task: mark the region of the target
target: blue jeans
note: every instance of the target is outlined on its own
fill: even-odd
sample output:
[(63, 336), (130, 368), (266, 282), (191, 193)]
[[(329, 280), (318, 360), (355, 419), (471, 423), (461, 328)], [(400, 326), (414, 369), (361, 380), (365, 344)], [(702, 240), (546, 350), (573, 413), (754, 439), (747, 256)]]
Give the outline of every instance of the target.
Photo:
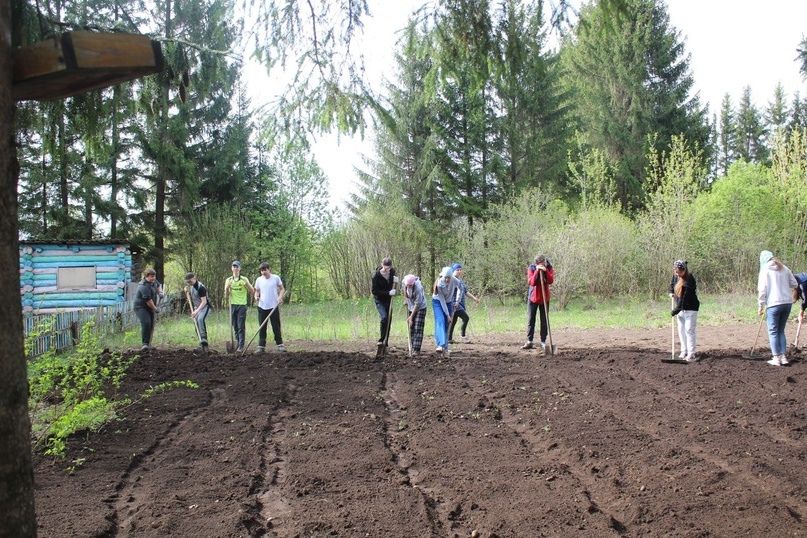
[(389, 321), (388, 315), (389, 313), (389, 308), (391, 304), (392, 298), (390, 298), (390, 301), (385, 303), (376, 298), (375, 303), (377, 310), (380, 316), (380, 333), (379, 342), (385, 342), (387, 337), (387, 333)]
[[(446, 348), (448, 344), (448, 333), (450, 322), (450, 316), (446, 316), (446, 315), (442, 308), (440, 301), (436, 299), (432, 299), (433, 310), (435, 322), (435, 340), (438, 347)], [(449, 311), (451, 311), (451, 305), (449, 304)]]
[(785, 354), (787, 346), (785, 332), (786, 324), (790, 314), (792, 305), (789, 303), (769, 307), (766, 312), (767, 320), (767, 325), (771, 350), (774, 356)]

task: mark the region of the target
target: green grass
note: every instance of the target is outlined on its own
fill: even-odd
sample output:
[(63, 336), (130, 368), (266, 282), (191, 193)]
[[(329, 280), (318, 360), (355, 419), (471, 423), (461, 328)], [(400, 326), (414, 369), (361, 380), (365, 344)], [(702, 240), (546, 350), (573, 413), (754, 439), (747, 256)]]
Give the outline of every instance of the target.
[[(371, 299), (355, 300), (335, 300), (321, 303), (283, 305), (281, 315), (284, 340), (376, 341), (378, 334), (378, 313)], [(670, 324), (669, 299), (664, 296), (655, 301), (640, 297), (575, 299), (562, 311), (550, 309), (550, 319), (553, 329), (568, 327), (581, 328), (665, 328)], [(468, 310), (471, 319), (468, 330), (470, 335), (521, 333), (526, 327), (526, 305), (514, 299), (503, 303), (491, 298), (477, 305), (469, 301)], [(717, 325), (756, 321), (756, 304), (753, 295), (702, 295), (698, 325)], [(159, 346), (195, 347), (197, 340), (192, 322), (187, 315), (180, 318), (163, 318), (159, 320), (154, 337), (154, 345)], [(213, 347), (222, 348), (230, 336), (227, 311), (215, 310), (208, 318), (208, 337)], [(400, 299), (395, 299), (393, 313), (392, 338), (406, 339), (405, 310)], [(139, 345), (139, 326), (107, 341), (106, 345), (114, 347), (134, 347)], [(256, 309), (250, 308), (247, 320), (247, 342), (258, 329)], [(431, 305), (429, 301), (425, 334), (433, 334), (434, 321)], [(272, 344), (271, 328), (268, 340)], [(253, 350), (258, 339), (252, 345)]]

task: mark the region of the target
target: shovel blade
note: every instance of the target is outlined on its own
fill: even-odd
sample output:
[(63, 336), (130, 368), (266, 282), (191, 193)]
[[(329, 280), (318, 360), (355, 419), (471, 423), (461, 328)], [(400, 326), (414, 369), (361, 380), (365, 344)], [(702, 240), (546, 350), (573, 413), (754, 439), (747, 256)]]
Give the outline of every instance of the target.
[(225, 345), (227, 353), (233, 353), (235, 350), (234, 345), (233, 343), (228, 341)]
[(679, 364), (688, 364), (689, 362), (683, 359), (673, 358), (666, 358), (661, 360), (662, 363)]

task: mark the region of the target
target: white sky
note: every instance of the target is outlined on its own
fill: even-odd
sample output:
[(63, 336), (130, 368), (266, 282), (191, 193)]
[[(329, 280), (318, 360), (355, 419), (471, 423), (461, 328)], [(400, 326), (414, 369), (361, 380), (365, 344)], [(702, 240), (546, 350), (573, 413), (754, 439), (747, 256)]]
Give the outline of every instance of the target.
[[(701, 101), (708, 104), (711, 113), (717, 113), (723, 96), (729, 92), (735, 108), (745, 86), (751, 87), (753, 101), (758, 108), (764, 109), (772, 98), (776, 84), (782, 82), (789, 106), (796, 89), (803, 98), (807, 97), (807, 83), (801, 78), (796, 58), (798, 44), (807, 32), (807, 0), (667, 0), (671, 24), (680, 31), (691, 59), (690, 66)], [(376, 90), (380, 90), (383, 77), (394, 77), (394, 52), (399, 30), (405, 26), (409, 16), (425, 0), (368, 0), (373, 17), (365, 22), (364, 39), (357, 44), (364, 49), (368, 83)], [(361, 154), (372, 154), (372, 132), (368, 129), (363, 140), (334, 134), (320, 138), (313, 146), (315, 157), (329, 180), (332, 206), (339, 207), (355, 189), (354, 167), (362, 167)], [(248, 68), (247, 79), (253, 105), (259, 106), (272, 94), (265, 89), (272, 86), (262, 67), (253, 65)]]

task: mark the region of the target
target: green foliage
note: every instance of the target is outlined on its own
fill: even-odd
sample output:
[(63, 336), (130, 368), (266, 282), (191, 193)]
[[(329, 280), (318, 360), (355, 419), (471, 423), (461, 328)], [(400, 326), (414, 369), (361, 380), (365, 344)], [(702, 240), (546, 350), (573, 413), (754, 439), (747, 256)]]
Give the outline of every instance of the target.
[(690, 264), (701, 283), (719, 291), (747, 291), (755, 287), (758, 268), (758, 253), (764, 249), (771, 249), (775, 252), (781, 252), (784, 241), (782, 234), (788, 220), (785, 206), (782, 199), (778, 196), (768, 168), (759, 164), (751, 164), (740, 161), (730, 167), (728, 175), (715, 181), (710, 191), (701, 193), (694, 202), (690, 216), (692, 224), (689, 234), (680, 238), (688, 244), (687, 252), (680, 255), (689, 255)]
[(688, 58), (679, 34), (671, 25), (664, 3), (653, 0), (626, 0), (626, 16), (615, 18), (608, 13), (606, 3), (596, 3), (585, 6), (580, 12), (580, 22), (573, 37), (564, 42), (562, 55), (567, 84), (574, 93), (573, 102), (579, 130), (584, 134), (586, 143), (603, 150), (614, 168), (620, 202), (625, 210), (642, 204), (642, 185), (646, 168), (645, 144), (649, 136), (658, 152), (667, 147), (674, 135), (680, 135), (703, 148), (708, 141), (708, 130), (703, 109), (697, 98), (689, 96), (693, 81), (689, 68)]
[(659, 153), (652, 149), (649, 153), (648, 184), (654, 186), (654, 191), (649, 195), (645, 210), (638, 216), (639, 240), (645, 260), (640, 272), (653, 298), (665, 287), (672, 261), (681, 258), (688, 259), (687, 240), (692, 235), (692, 224), (689, 214), (690, 208), (706, 176), (702, 154), (698, 149), (692, 149), (682, 137), (676, 136), (672, 140), (669, 150), (663, 153)]
[(807, 181), (807, 128), (793, 130), (788, 136), (779, 136), (774, 147), (771, 168), (776, 187), (776, 191), (784, 205), (789, 221), (781, 232), (786, 242), (786, 248), (781, 254), (786, 255), (786, 259), (795, 266), (804, 264), (807, 259), (807, 192), (805, 188)]
[[(81, 431), (96, 431), (105, 424), (119, 416), (120, 410), (134, 403), (129, 398), (118, 398), (118, 391), (129, 367), (133, 364), (137, 356), (126, 358), (119, 353), (101, 349), (93, 322), (88, 322), (81, 328), (81, 337), (76, 347), (65, 353), (48, 352), (30, 361), (28, 368), (29, 390), (29, 409), (36, 448), (43, 448), (46, 455), (61, 456), (65, 453), (67, 437)], [(150, 397), (158, 392), (179, 387), (196, 388), (190, 381), (164, 383), (156, 388), (147, 390), (137, 401)], [(37, 330), (28, 335), (25, 349), (30, 349), (31, 343), (37, 336)]]

